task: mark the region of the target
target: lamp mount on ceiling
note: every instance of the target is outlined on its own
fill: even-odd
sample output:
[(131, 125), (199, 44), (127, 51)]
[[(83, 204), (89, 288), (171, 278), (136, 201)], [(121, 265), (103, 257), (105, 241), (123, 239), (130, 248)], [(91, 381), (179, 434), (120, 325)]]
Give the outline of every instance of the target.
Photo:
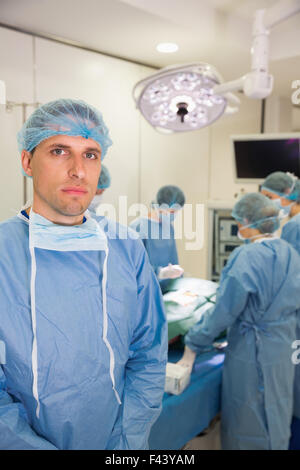
[(252, 32), (253, 38), (251, 52), (251, 71), (238, 79), (228, 82), (224, 82), (222, 77), (213, 66), (202, 62), (182, 65), (175, 65), (167, 67), (138, 82), (133, 89), (133, 97), (137, 107), (146, 119), (153, 127), (166, 133), (182, 132), (194, 130), (210, 125), (225, 113), (230, 114), (237, 111), (240, 101), (232, 92), (237, 91), (243, 92), (247, 97), (254, 99), (263, 99), (271, 94), (273, 87), (273, 76), (268, 72), (269, 52), (269, 30), (274, 26), (300, 11), (300, 0), (282, 0), (269, 10), (256, 10)]

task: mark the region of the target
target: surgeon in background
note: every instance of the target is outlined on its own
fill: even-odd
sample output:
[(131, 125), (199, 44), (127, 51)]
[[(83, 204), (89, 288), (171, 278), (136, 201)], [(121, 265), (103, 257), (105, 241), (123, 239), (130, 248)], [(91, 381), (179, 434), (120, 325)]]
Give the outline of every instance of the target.
[(201, 353), (204, 347), (211, 344), (220, 332), (228, 328), (228, 344), (224, 366), (222, 388), (221, 431), (222, 449), (251, 450), (288, 449), (293, 405), (293, 392), (295, 367), (291, 360), (291, 344), (295, 340), (297, 317), (300, 307), (299, 287), (300, 283), (300, 257), (290, 244), (273, 235), (279, 226), (278, 209), (271, 200), (261, 194), (249, 193), (240, 199), (234, 206), (232, 215), (238, 222), (239, 234), (246, 244), (233, 251), (222, 273), (215, 306), (206, 312), (200, 320), (187, 334), (185, 340), (185, 352), (179, 364), (191, 369), (197, 353)]
[(110, 187), (111, 183), (111, 177), (109, 172), (107, 168), (103, 163), (101, 166), (101, 171), (100, 176), (98, 182), (96, 193), (90, 204), (88, 208), (89, 210), (92, 214), (96, 214), (98, 208), (100, 204), (103, 197), (103, 194), (106, 189)]
[[(285, 240), (293, 246), (297, 251), (300, 256), (300, 181), (297, 179), (294, 190), (294, 202), (291, 208), (290, 215), (290, 220), (286, 223), (282, 229), (281, 238)], [(296, 364), (295, 380), (294, 401), (294, 418), (292, 428), (292, 431), (296, 425), (296, 419), (299, 422), (298, 427), (300, 426), (300, 364)], [(293, 432), (291, 442), (291, 449), (300, 450), (300, 441), (296, 442), (296, 435)], [(300, 314), (298, 318), (297, 332), (296, 339), (300, 340)], [(299, 287), (299, 294), (300, 292), (300, 285)]]
[(167, 185), (160, 188), (156, 197), (156, 201), (152, 203), (152, 206), (147, 218), (139, 218), (132, 222), (130, 225), (139, 235), (143, 242), (149, 257), (150, 262), (159, 280), (162, 291), (165, 292), (170, 279), (175, 279), (183, 275), (184, 270), (178, 263), (178, 257), (173, 222), (178, 211), (182, 209), (185, 203), (185, 195), (179, 187), (172, 185)]
[(300, 256), (300, 182), (298, 179), (295, 184), (294, 190), (291, 196), (293, 197), (293, 201), (291, 205), (289, 216), (290, 216), (290, 220), (285, 224), (282, 230), (281, 238), (282, 238), (292, 244), (299, 254)]
[(295, 176), (290, 173), (286, 173), (279, 171), (270, 174), (265, 180), (262, 184), (261, 189), (261, 193), (269, 198), (279, 207), (280, 211), (280, 218), (286, 222), (286, 217), (288, 217), (292, 208), (294, 204), (294, 190), (297, 179)]

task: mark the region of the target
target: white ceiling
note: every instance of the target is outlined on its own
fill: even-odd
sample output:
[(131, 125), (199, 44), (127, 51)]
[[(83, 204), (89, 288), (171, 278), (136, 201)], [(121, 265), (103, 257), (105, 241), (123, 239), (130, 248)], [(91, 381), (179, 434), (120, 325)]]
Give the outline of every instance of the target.
[[(187, 62), (203, 61), (213, 64), (227, 81), (238, 77), (249, 71), (252, 20), (255, 10), (259, 8), (271, 8), (278, 2), (274, 0), (51, 0), (0, 0), (0, 22), (33, 32), (74, 41), (84, 46), (116, 56), (157, 67)], [(271, 33), (271, 70), (275, 74), (275, 90), (278, 94), (287, 96), (290, 92), (290, 86), (292, 81), (300, 78), (300, 13), (279, 25)], [(180, 49), (174, 54), (161, 54), (154, 49), (159, 42), (176, 42)]]

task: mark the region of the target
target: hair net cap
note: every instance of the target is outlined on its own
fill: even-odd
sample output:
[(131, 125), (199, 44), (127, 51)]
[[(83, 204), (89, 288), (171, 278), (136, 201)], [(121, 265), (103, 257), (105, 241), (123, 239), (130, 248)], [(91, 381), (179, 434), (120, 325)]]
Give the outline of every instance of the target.
[(185, 198), (184, 194), (180, 188), (176, 186), (171, 185), (167, 185), (162, 187), (161, 187), (158, 192), (156, 197), (158, 205), (166, 205), (170, 208), (172, 208), (172, 206), (179, 206), (183, 207), (185, 203)]
[(295, 195), (294, 190), (297, 179), (294, 175), (290, 173), (286, 173), (279, 171), (270, 174), (265, 180), (262, 185), (262, 189), (272, 192), (276, 194), (281, 197), (288, 199), (294, 199)]
[(59, 99), (45, 104), (35, 110), (32, 114), (26, 121), (17, 135), (18, 145), (20, 152), (24, 149), (30, 152), (40, 143), (44, 140), (56, 135), (82, 136), (87, 139), (90, 138), (97, 142), (101, 148), (101, 160), (106, 155), (108, 147), (113, 143), (110, 138), (108, 129), (104, 122), (101, 114), (97, 109), (81, 100), (63, 99)]
[(294, 190), (290, 197), (299, 204), (300, 204), (300, 182), (298, 179), (295, 184)]
[(278, 229), (280, 224), (278, 216), (279, 210), (271, 200), (265, 196), (259, 193), (249, 193), (242, 197), (235, 205), (232, 212), (232, 216), (243, 225), (247, 225), (257, 229), (262, 233), (272, 233)]
[(106, 166), (102, 165), (101, 167), (101, 171), (100, 176), (98, 182), (97, 188), (100, 189), (104, 189), (109, 188), (111, 183), (111, 179), (110, 174)]

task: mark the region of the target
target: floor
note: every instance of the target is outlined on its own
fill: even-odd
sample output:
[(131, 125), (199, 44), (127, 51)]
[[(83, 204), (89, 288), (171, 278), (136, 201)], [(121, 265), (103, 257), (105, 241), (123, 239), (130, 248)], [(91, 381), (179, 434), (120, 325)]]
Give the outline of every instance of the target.
[(210, 426), (202, 432), (202, 433), (191, 440), (181, 449), (184, 450), (221, 450), (220, 433), (220, 418), (218, 415), (210, 424)]

